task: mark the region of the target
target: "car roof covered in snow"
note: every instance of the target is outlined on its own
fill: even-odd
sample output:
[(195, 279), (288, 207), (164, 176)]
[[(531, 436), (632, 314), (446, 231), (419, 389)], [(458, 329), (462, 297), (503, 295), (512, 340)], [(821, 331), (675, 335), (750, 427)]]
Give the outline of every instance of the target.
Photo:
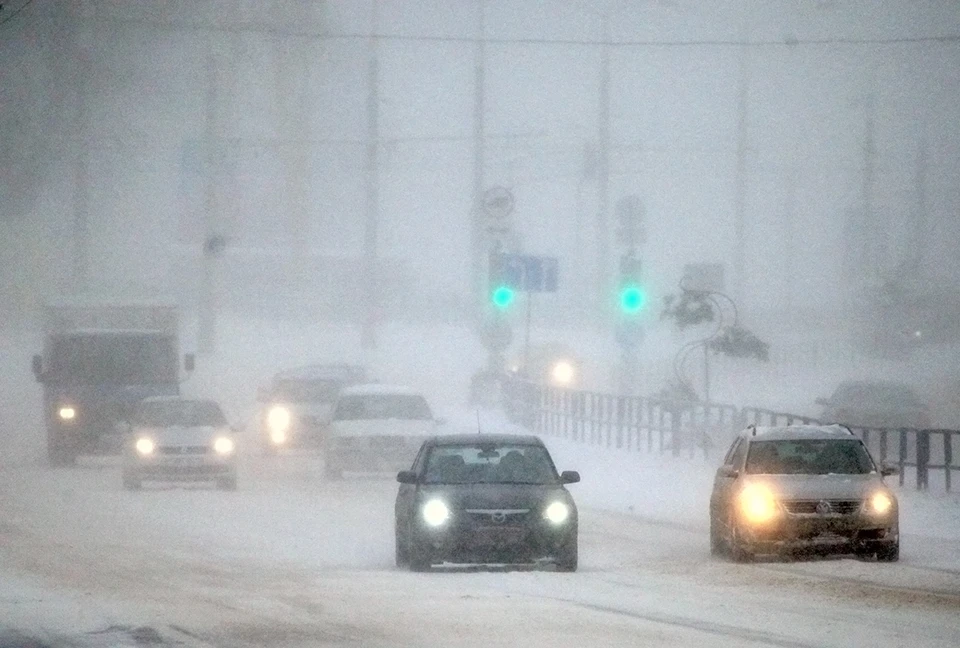
[(366, 367), (362, 365), (345, 363), (332, 363), (328, 364), (314, 364), (283, 370), (277, 373), (273, 379), (276, 381), (300, 380), (305, 381), (327, 379), (345, 379), (349, 380), (364, 379), (367, 373)]
[(759, 440), (801, 440), (805, 439), (818, 440), (855, 437), (850, 429), (841, 425), (833, 424), (831, 425), (792, 425), (748, 428), (741, 434)]
[(340, 392), (340, 397), (367, 395), (399, 395), (420, 396), (424, 395), (419, 391), (408, 386), (374, 383), (368, 383), (350, 386)]
[(543, 446), (542, 440), (538, 436), (502, 433), (480, 433), (478, 434), (452, 434), (433, 437), (430, 441), (433, 445), (454, 446), (480, 444), (507, 445), (532, 445)]

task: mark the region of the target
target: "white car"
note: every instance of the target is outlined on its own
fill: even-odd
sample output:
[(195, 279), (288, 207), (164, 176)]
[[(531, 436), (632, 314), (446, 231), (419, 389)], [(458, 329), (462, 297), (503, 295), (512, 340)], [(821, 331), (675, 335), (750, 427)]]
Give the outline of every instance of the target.
[(144, 481), (178, 482), (189, 481), (214, 481), (221, 490), (235, 490), (237, 485), (237, 468), (235, 435), (218, 404), (210, 400), (196, 400), (177, 397), (154, 397), (141, 401), (134, 414), (123, 453), (122, 468), (123, 486), (129, 490), (139, 489)]
[(410, 466), (424, 440), (436, 434), (441, 421), (436, 419), (424, 396), (417, 391), (406, 387), (375, 384), (350, 386), (341, 392), (334, 407), (325, 442), (325, 475), (331, 479), (339, 479), (344, 471), (365, 472), (394, 472)]

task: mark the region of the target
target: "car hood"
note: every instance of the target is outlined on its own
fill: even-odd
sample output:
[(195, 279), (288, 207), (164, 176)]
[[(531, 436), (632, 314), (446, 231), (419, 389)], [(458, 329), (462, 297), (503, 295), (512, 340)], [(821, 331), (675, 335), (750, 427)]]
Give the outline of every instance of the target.
[(329, 418), (334, 404), (330, 402), (291, 402), (277, 401), (269, 403), (266, 408), (268, 412), (273, 406), (281, 406), (286, 408), (293, 414), (301, 416), (307, 416), (315, 418)]
[(331, 423), (331, 435), (336, 436), (401, 436), (405, 437), (418, 436), (426, 437), (436, 434), (437, 423), (433, 420), (413, 419), (377, 419), (373, 420), (336, 420)]
[(863, 475), (762, 475), (750, 476), (747, 482), (762, 484), (770, 488), (778, 499), (818, 500), (823, 499), (863, 499), (879, 489), (886, 488), (877, 472)]
[(424, 499), (433, 496), (442, 497), (451, 509), (458, 510), (474, 509), (485, 510), (534, 509), (539, 508), (555, 500), (560, 500), (572, 505), (572, 499), (564, 488), (559, 485), (495, 484), (470, 484), (468, 485), (426, 485), (421, 492)]
[(229, 429), (212, 426), (192, 426), (186, 427), (172, 426), (161, 428), (136, 428), (133, 433), (136, 438), (147, 437), (153, 440), (156, 445), (163, 446), (200, 445), (211, 445), (216, 437), (223, 436), (230, 436)]

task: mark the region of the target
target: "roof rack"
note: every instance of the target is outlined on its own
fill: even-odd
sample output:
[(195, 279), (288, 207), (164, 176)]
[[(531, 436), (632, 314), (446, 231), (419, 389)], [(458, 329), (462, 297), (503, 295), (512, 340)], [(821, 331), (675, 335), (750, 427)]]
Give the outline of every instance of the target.
[(748, 424), (746, 429), (751, 431), (751, 436), (756, 436), (756, 429), (757, 427), (755, 423), (751, 423), (749, 424)]

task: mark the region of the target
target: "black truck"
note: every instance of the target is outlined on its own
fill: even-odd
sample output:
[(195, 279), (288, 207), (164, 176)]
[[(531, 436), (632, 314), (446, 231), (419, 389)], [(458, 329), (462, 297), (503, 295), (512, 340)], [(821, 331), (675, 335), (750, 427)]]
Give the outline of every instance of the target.
[[(151, 303), (86, 303), (78, 301), (47, 304), (43, 310), (44, 350), (33, 357), (33, 372), (43, 387), (43, 403), (46, 428), (48, 461), (55, 466), (73, 465), (79, 455), (118, 453), (121, 447), (123, 430), (117, 424), (126, 420), (136, 404), (147, 396), (178, 395), (180, 383), (180, 364), (177, 309), (174, 305)], [(184, 357), (184, 369), (193, 370), (194, 358), (189, 354)]]

